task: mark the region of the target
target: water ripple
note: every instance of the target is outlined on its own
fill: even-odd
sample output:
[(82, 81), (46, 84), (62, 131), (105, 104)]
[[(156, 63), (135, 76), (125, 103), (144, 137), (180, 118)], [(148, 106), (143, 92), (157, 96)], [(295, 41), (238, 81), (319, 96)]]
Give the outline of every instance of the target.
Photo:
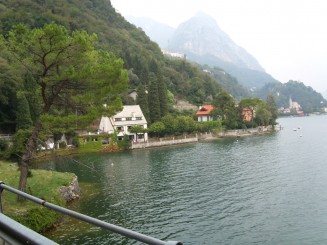
[[(165, 240), (180, 240), (189, 245), (210, 244), (327, 244), (327, 180), (327, 166), (326, 162), (327, 152), (324, 148), (327, 144), (326, 117), (281, 119), (284, 130), (271, 135), (245, 138), (234, 140), (221, 140), (171, 148), (155, 149), (118, 154), (86, 156), (101, 170), (101, 177), (90, 176), (88, 172), (76, 167), (70, 170), (79, 173), (80, 181), (98, 183), (99, 189), (92, 200), (81, 200), (78, 210), (89, 215)], [(79, 226), (80, 231), (76, 233), (69, 229), (63, 234), (52, 234), (59, 243), (91, 244), (139, 244), (111, 233)], [(56, 168), (67, 172), (67, 166), (57, 163)], [(295, 132), (291, 129), (300, 125), (301, 129)], [(111, 162), (115, 163), (113, 168)]]

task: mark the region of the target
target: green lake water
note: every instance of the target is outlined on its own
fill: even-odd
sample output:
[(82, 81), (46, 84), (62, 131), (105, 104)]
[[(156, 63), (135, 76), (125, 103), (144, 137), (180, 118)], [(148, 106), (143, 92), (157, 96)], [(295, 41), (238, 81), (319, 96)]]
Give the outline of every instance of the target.
[[(282, 118), (278, 120), (284, 130), (269, 135), (211, 141), (179, 146), (133, 151), (114, 154), (96, 154), (74, 157), (79, 163), (70, 159), (61, 158), (43, 163), (37, 167), (77, 173), (83, 191), (81, 199), (72, 203), (70, 208), (87, 215), (164, 240), (180, 240), (186, 245), (213, 244), (327, 244), (327, 115), (296, 118)], [(141, 244), (132, 240), (71, 219), (65, 219), (62, 225), (45, 235), (61, 244)]]

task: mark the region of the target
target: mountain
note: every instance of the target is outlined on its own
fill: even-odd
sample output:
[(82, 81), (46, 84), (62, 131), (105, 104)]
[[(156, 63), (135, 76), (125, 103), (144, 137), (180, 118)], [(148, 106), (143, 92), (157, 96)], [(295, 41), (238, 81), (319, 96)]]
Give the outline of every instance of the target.
[[(132, 90), (140, 87), (147, 88), (153, 82), (163, 81), (171, 96), (177, 98), (186, 100), (196, 105), (200, 105), (204, 103), (209, 103), (215, 95), (223, 89), (220, 83), (206, 73), (197, 65), (189, 62), (183, 59), (172, 59), (164, 56), (159, 46), (148, 37), (143, 30), (125, 20), (114, 8), (109, 0), (62, 0), (58, 1), (50, 0), (14, 0), (0, 1), (0, 34), (6, 37), (13, 26), (22, 23), (31, 28), (42, 27), (48, 23), (54, 22), (63, 26), (70, 32), (76, 30), (84, 30), (89, 33), (95, 33), (99, 40), (97, 48), (112, 52), (116, 56), (120, 58), (124, 61), (124, 68), (128, 70), (129, 80), (129, 88)], [(126, 90), (126, 94), (122, 95), (124, 103), (136, 103), (130, 101)], [(7, 59), (2, 51), (0, 53), (0, 59)], [(0, 97), (4, 93), (0, 88)], [(3, 112), (1, 105), (0, 100), (0, 111)], [(0, 78), (0, 87), (3, 82)], [(13, 91), (13, 97), (17, 94)], [(13, 72), (16, 68), (12, 67)]]
[[(242, 61), (238, 62), (239, 66), (227, 61), (220, 60), (222, 65), (217, 65), (208, 72), (206, 67), (191, 63), (184, 59), (168, 58), (163, 55), (158, 45), (147, 36), (143, 30), (125, 20), (114, 8), (109, 0), (62, 0), (58, 1), (48, 0), (12, 0), (0, 1), (0, 34), (6, 37), (13, 26), (18, 24), (23, 23), (31, 28), (40, 27), (47, 23), (53, 22), (65, 26), (69, 31), (80, 30), (97, 34), (99, 41), (99, 48), (110, 51), (123, 60), (125, 67), (128, 71), (130, 80), (129, 89), (135, 89), (141, 86), (147, 87), (150, 83), (150, 79), (155, 74), (158, 80), (163, 80), (172, 97), (186, 100), (196, 105), (200, 105), (204, 103), (210, 103), (213, 97), (222, 90), (226, 90), (236, 98), (248, 97), (247, 92), (241, 88), (237, 81), (241, 81), (240, 77), (244, 78), (248, 76), (251, 81), (256, 81), (250, 73), (260, 73), (263, 77), (259, 79), (266, 82), (269, 78), (257, 62), (250, 58), (247, 62), (244, 57), (249, 57), (245, 54)], [(230, 73), (227, 65), (238, 68), (238, 73)], [(214, 62), (217, 57), (212, 54), (201, 55), (201, 58), (210, 57)], [(13, 77), (20, 74), (12, 67)], [(0, 52), (0, 59), (6, 59), (4, 52)], [(128, 104), (128, 96), (123, 95), (123, 101)], [(6, 92), (0, 89), (0, 96)], [(4, 112), (1, 107), (0, 100), (0, 112)], [(13, 98), (16, 93), (12, 90)], [(210, 25), (215, 26), (211, 20)], [(206, 29), (204, 34), (210, 31)], [(226, 68), (222, 67), (225, 63)]]
[(257, 60), (244, 49), (235, 44), (228, 35), (221, 30), (213, 18), (203, 13), (199, 13), (189, 20), (179, 25), (172, 38), (169, 43), (169, 50), (177, 52), (185, 53), (189, 59), (202, 64), (207, 64), (211, 66), (218, 66), (237, 78), (239, 82), (248, 88), (257, 87), (261, 87), (265, 84), (271, 82), (276, 82), (276, 80), (264, 71)]
[(222, 60), (222, 61), (231, 63), (241, 67), (260, 71), (264, 71), (256, 59), (245, 50), (237, 45), (230, 39), (228, 35), (221, 30), (213, 18), (203, 13), (199, 13), (189, 20), (179, 25), (172, 38), (169, 48), (175, 51), (181, 51), (196, 54), (200, 56), (208, 55), (212, 55)]
[(156, 21), (152, 19), (146, 17), (142, 17), (126, 16), (126, 20), (140, 28), (154, 41), (159, 44), (161, 48), (165, 49), (168, 47), (169, 41), (173, 35), (176, 29), (170, 26)]

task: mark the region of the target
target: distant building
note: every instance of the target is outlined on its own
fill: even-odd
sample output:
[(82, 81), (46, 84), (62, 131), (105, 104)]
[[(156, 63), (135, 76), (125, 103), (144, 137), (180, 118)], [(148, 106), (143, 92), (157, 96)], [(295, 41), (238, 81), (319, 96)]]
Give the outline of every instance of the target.
[(294, 101), (293, 102), (291, 96), (289, 99), (289, 108), (292, 109), (300, 110), (301, 108), (300, 104), (298, 102)]
[(112, 134), (116, 130), (118, 134), (118, 140), (122, 140), (125, 134), (128, 136), (130, 140), (135, 141), (141, 140), (148, 141), (148, 134), (146, 133), (136, 134), (129, 131), (133, 126), (139, 126), (147, 129), (147, 122), (139, 105), (127, 105), (123, 106), (123, 110), (112, 117), (102, 116), (99, 125), (99, 129), (98, 129), (100, 133), (105, 133)]
[(134, 90), (131, 90), (128, 94), (128, 96), (134, 99), (135, 102), (137, 98), (137, 92), (134, 88)]
[(175, 58), (185, 59), (186, 57), (186, 55), (184, 53), (172, 52), (162, 49), (161, 48), (162, 53), (166, 56), (167, 56)]
[(245, 122), (249, 122), (253, 121), (253, 119), (255, 116), (255, 110), (251, 110), (250, 108), (243, 108), (242, 111), (243, 121)]
[(214, 108), (212, 105), (202, 105), (204, 106), (200, 106), (199, 109), (196, 114), (198, 121), (201, 122), (212, 121), (213, 119), (213, 118), (211, 114), (211, 113)]

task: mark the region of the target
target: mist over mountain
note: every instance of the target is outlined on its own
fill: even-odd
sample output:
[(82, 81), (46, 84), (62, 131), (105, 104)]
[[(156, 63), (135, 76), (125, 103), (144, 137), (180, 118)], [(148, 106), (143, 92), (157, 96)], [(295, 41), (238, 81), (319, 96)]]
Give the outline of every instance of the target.
[(244, 86), (248, 88), (261, 87), (266, 83), (277, 82), (271, 75), (267, 74), (256, 59), (243, 48), (234, 43), (234, 42), (226, 33), (221, 30), (213, 18), (203, 13), (199, 13), (189, 20), (183, 23), (178, 27), (169, 43), (169, 49), (175, 51), (182, 52), (186, 54), (188, 58), (201, 64), (207, 64), (214, 67), (217, 66), (223, 69), (235, 77)]
[[(239, 46), (224, 32), (220, 28), (213, 18), (203, 13), (199, 13), (187, 21), (179, 25), (177, 29), (172, 34), (172, 29), (166, 30), (168, 26), (164, 24), (156, 25), (156, 22), (147, 18), (134, 18), (129, 20), (136, 25), (142, 28), (151, 39), (159, 44), (161, 48), (167, 49), (173, 52), (185, 53), (187, 58), (202, 65), (208, 65), (212, 67), (218, 67), (223, 69), (237, 79), (240, 84), (249, 89), (259, 88), (268, 83), (277, 82), (272, 76), (266, 73), (264, 69), (254, 57), (243, 48)], [(159, 32), (160, 36), (154, 33)], [(166, 39), (161, 37), (166, 35)]]
[(166, 24), (161, 23), (152, 19), (146, 17), (142, 17), (126, 16), (126, 20), (132, 23), (138, 27), (142, 28), (145, 33), (154, 41), (159, 44), (160, 47), (164, 49), (168, 47), (169, 41), (173, 35), (176, 29)]
[(199, 13), (187, 21), (179, 25), (170, 42), (169, 49), (176, 51), (181, 51), (187, 53), (192, 53), (200, 56), (211, 55), (216, 57), (223, 61), (231, 63), (241, 67), (260, 71), (264, 71), (256, 59), (252, 56), (244, 49), (236, 45), (226, 33), (221, 30), (213, 18), (203, 13)]
[[(172, 45), (172, 29), (163, 24), (146, 27), (138, 28), (128, 22), (116, 11), (108, 0), (91, 1), (87, 0), (38, 1), (32, 0), (14, 0), (12, 1), (2, 1), (0, 5), (0, 34), (6, 36), (13, 26), (22, 23), (32, 28), (41, 27), (47, 23), (55, 22), (66, 27), (69, 31), (82, 30), (97, 34), (99, 41), (99, 48), (112, 52), (124, 61), (124, 67), (129, 71), (129, 89), (135, 89), (142, 85), (147, 85), (151, 82), (149, 78), (154, 74), (161, 77), (170, 93), (174, 96), (188, 101), (196, 105), (200, 105), (204, 103), (209, 103), (218, 92), (226, 90), (237, 99), (252, 96), (256, 93), (250, 93), (248, 88), (257, 87), (258, 93), (263, 85), (270, 81), (276, 83), (272, 77), (264, 72), (259, 63), (243, 49), (236, 46), (227, 35), (223, 33), (211, 17), (200, 15), (190, 20), (192, 25), (185, 24), (181, 25), (178, 31), (182, 31), (186, 34), (187, 30), (196, 34), (188, 34), (187, 40), (182, 41), (180, 47), (184, 49), (188, 59), (193, 61), (198, 60), (200, 64), (210, 64), (210, 69), (204, 65), (193, 64), (183, 59), (165, 57), (159, 47), (154, 41), (159, 42), (149, 32), (145, 33), (149, 28), (153, 30), (157, 29), (160, 33), (165, 34)], [(211, 50), (221, 50), (223, 55), (219, 58), (215, 53), (205, 53)], [(129, 103), (127, 93), (123, 97), (124, 102)], [(202, 45), (201, 37), (209, 43)], [(173, 38), (181, 36), (176, 31)], [(210, 34), (215, 42), (209, 42)], [(0, 58), (4, 58), (4, 52), (0, 52)], [(226, 45), (217, 49), (218, 44)], [(182, 45), (185, 41), (190, 45)], [(14, 107), (14, 102), (8, 104)], [(263, 92), (256, 94), (267, 95)], [(14, 112), (11, 107), (7, 110)], [(218, 28), (214, 32), (211, 28)], [(296, 84), (303, 90), (303, 86)], [(185, 47), (190, 47), (190, 52)], [(239, 65), (233, 64), (232, 60)], [(231, 54), (234, 49), (235, 53)]]

